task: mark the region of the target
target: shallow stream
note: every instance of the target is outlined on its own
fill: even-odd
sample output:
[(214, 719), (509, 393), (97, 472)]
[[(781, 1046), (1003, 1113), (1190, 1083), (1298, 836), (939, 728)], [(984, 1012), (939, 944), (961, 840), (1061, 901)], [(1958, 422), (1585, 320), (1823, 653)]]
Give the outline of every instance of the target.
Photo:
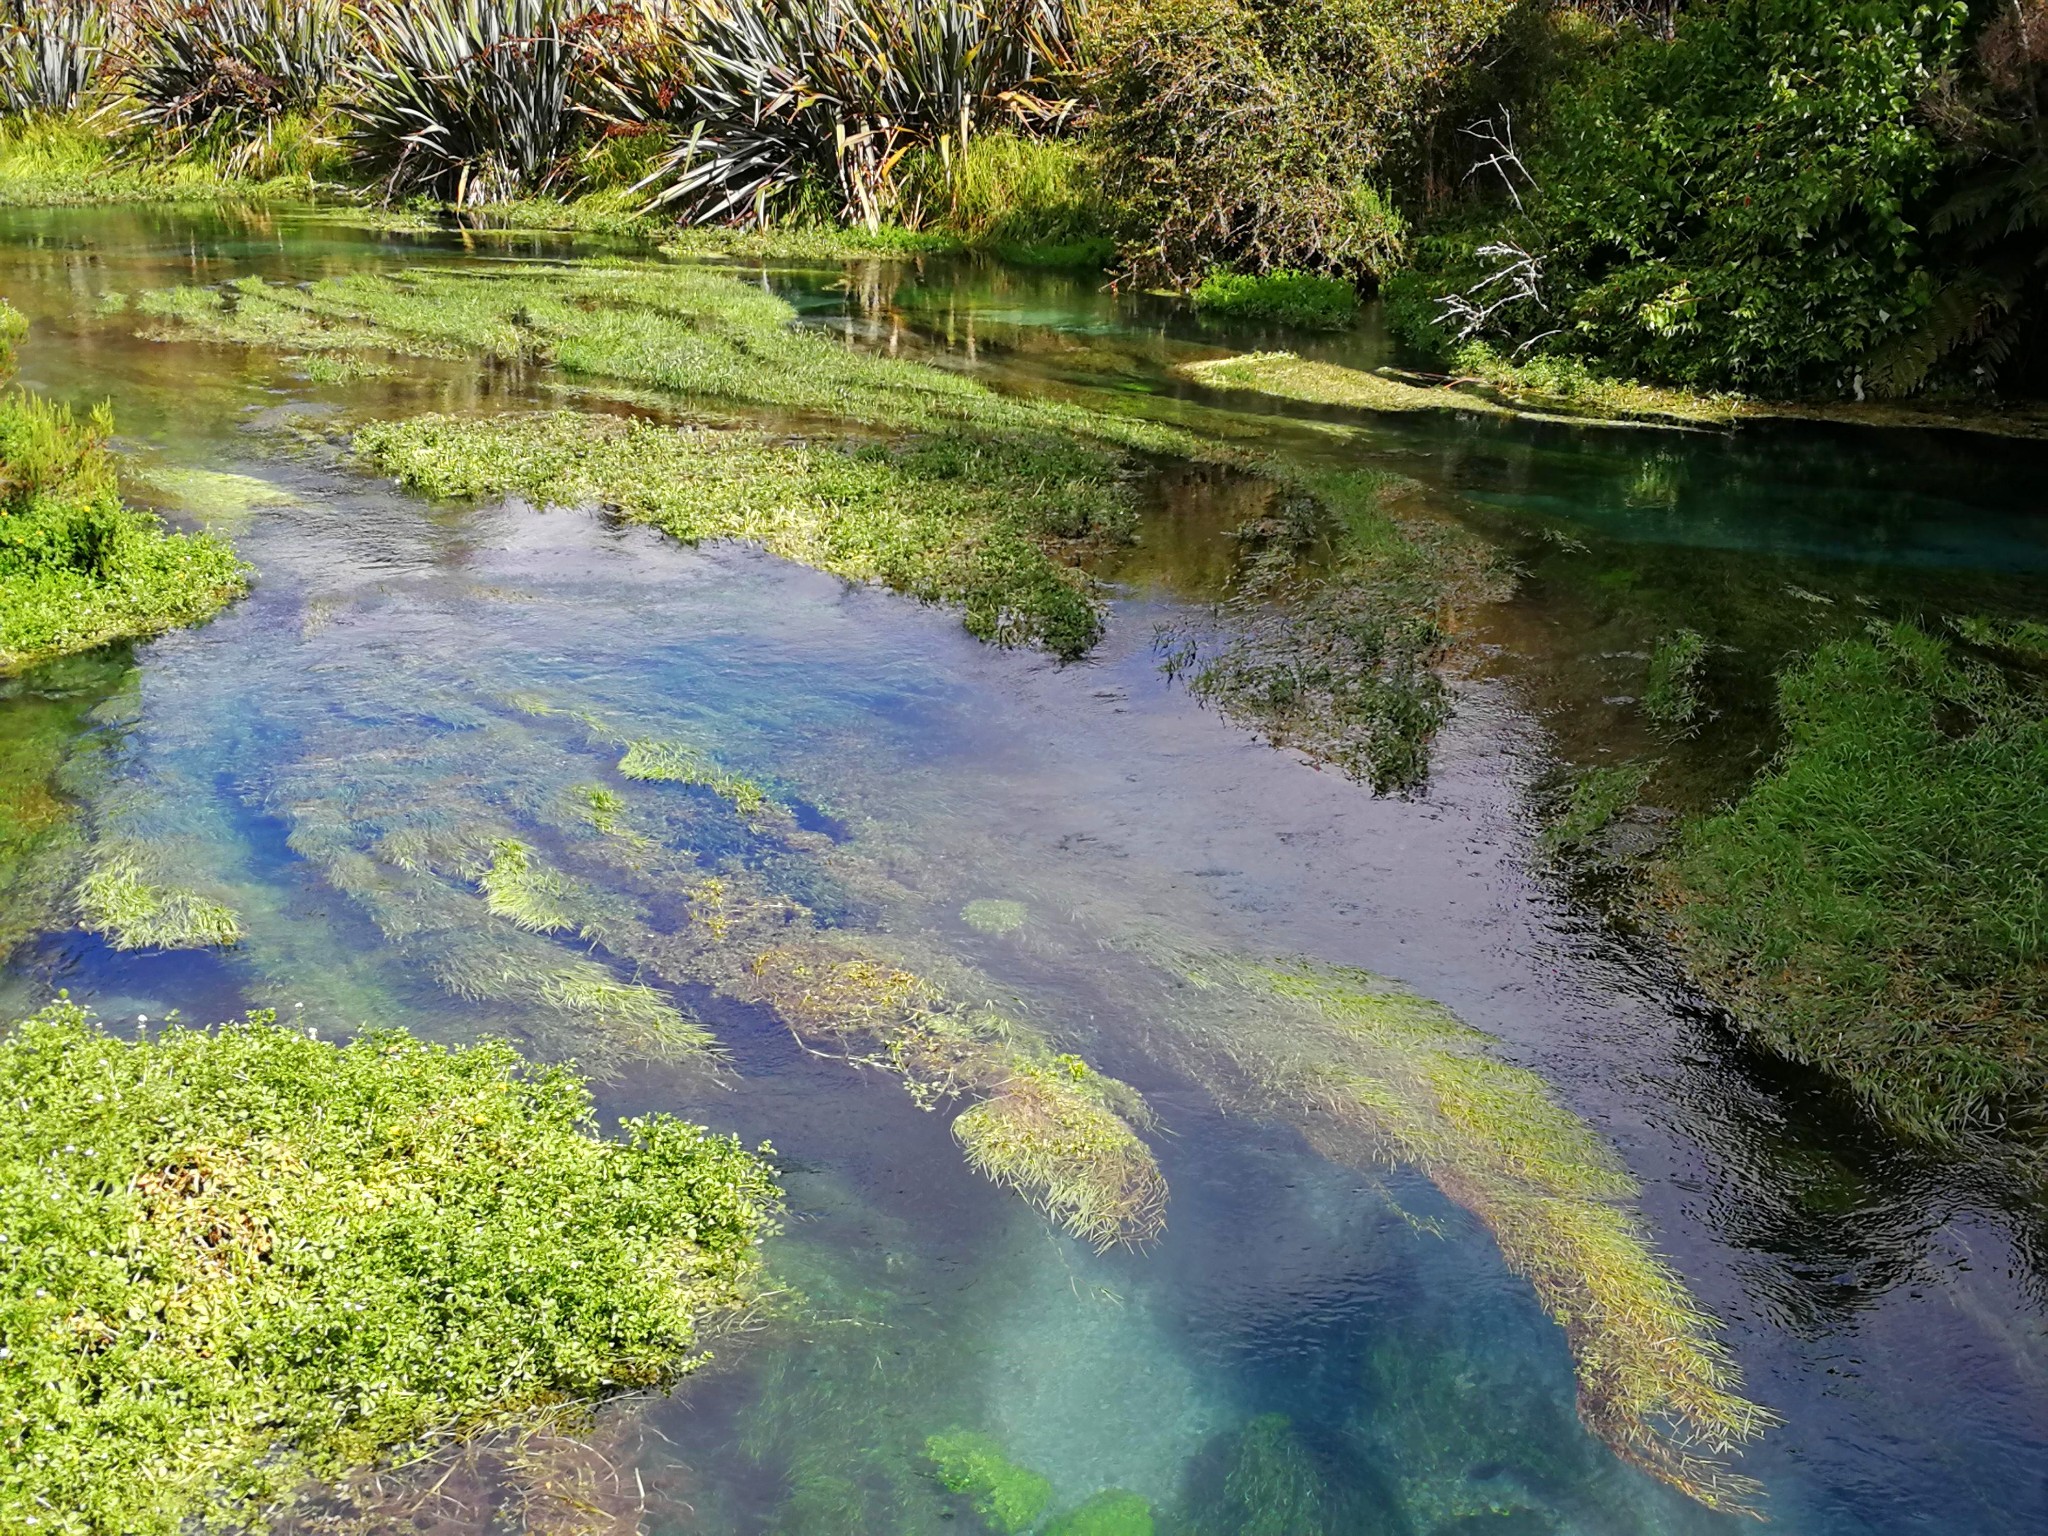
[[(787, 1289), (668, 1400), (618, 1402), (558, 1435), (395, 1478), (303, 1516), (304, 1528), (916, 1534), (975, 1526), (928, 1474), (927, 1437), (970, 1428), (1051, 1481), (1053, 1515), (1114, 1487), (1143, 1496), (1165, 1530), (1221, 1536), (1702, 1533), (1739, 1527), (1626, 1463), (1580, 1425), (1568, 1342), (1482, 1224), (1415, 1170), (1329, 1156), (1311, 1121), (1245, 1094), (1183, 1023), (1206, 1006), (1168, 956), (1292, 957), (1375, 972), (1452, 1011), (1616, 1150), (1656, 1246), (1716, 1318), (1752, 1397), (1784, 1420), (1739, 1458), (1776, 1529), (1805, 1536), (2048, 1529), (2048, 1208), (2008, 1170), (1921, 1151), (1878, 1128), (1817, 1077), (1759, 1055), (1540, 841), (1556, 785), (1572, 770), (1655, 753), (1664, 803), (1683, 809), (1736, 790), (1771, 748), (1770, 675), (1789, 657), (1874, 616), (2048, 613), (2048, 451), (1959, 435), (1772, 426), (1723, 435), (1441, 414), (1371, 419), (1217, 394), (1174, 379), (1174, 363), (1280, 343), (1069, 278), (952, 263), (761, 267), (811, 324), (1017, 389), (1111, 404), (1318, 463), (1384, 467), (1422, 482), (1429, 509), (1493, 544), (1515, 592), (1475, 613), (1425, 792), (1391, 798), (1267, 744), (1163, 675), (1154, 636), (1226, 595), (1234, 495), (1212, 476), (1166, 477), (1135, 547), (1101, 567), (1114, 589), (1105, 643), (1081, 664), (980, 645), (947, 613), (735, 547), (691, 549), (592, 512), (422, 503), (349, 465), (332, 429), (363, 417), (516, 405), (563, 394), (551, 379), (409, 363), (403, 376), (322, 385), (259, 353), (142, 338), (104, 295), (255, 273), (298, 281), (377, 264), (574, 257), (591, 249), (527, 236), (383, 236), (322, 215), (63, 211), (0, 220), (0, 292), (32, 321), (20, 381), (76, 403), (111, 398), (140, 499), (230, 533), (258, 574), (252, 596), (206, 627), (0, 683), (0, 745), (93, 840), (145, 846), (244, 922), (231, 951), (121, 951), (71, 926), (26, 936), (0, 979), (10, 1012), (65, 988), (123, 1029), (270, 1007), (333, 1034), (385, 1023), (453, 1042), (493, 1031), (596, 1068), (605, 1116), (667, 1110), (776, 1145), (792, 1210), (769, 1267)], [(984, 996), (1145, 1095), (1170, 1203), (1156, 1242), (1097, 1254), (967, 1167), (940, 1111), (658, 958), (686, 915), (661, 861), (685, 860)], [(465, 984), (458, 926), (364, 854), (395, 829), (489, 828), (576, 868), (645, 943), (508, 932), (504, 966), (650, 987), (710, 1029), (727, 1066), (642, 1049), (523, 982)], [(1634, 708), (1652, 642), (1682, 627), (1707, 636), (1709, 721), (1690, 739), (1656, 736)], [(621, 778), (616, 740), (676, 740), (762, 785), (774, 814), (744, 815), (710, 788)], [(593, 863), (571, 807), (594, 786), (620, 801), (648, 860)], [(1319, 355), (1362, 366), (1392, 355), (1370, 328)]]

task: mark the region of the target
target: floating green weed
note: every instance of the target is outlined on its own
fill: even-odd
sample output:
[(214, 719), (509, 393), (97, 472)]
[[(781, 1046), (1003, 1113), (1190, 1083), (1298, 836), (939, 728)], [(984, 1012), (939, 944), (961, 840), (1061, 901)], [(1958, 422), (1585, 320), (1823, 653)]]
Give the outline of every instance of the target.
[(529, 1069), (501, 1042), (450, 1051), (387, 1032), (337, 1047), (263, 1020), (126, 1042), (103, 1033), (79, 1009), (61, 1004), (17, 1025), (0, 1043), (0, 1095), (9, 1104), (10, 1132), (0, 1150), (0, 1293), (9, 1351), (0, 1360), (0, 1527), (83, 1536), (170, 1536), (206, 1523), (248, 1524), (310, 1476), (329, 1477), (433, 1431), (465, 1431), (537, 1404), (665, 1385), (700, 1361), (701, 1321), (745, 1295), (779, 1202), (768, 1166), (733, 1140), (662, 1116), (624, 1122), (622, 1140), (599, 1137), (584, 1084), (566, 1069)]
[(1447, 388), (1418, 385), (1383, 375), (1302, 358), (1291, 352), (1260, 352), (1179, 365), (1176, 371), (1195, 382), (1217, 388), (1241, 389), (1292, 400), (1378, 412), (1406, 412), (1443, 410), (1496, 415), (1502, 408), (1489, 401)]
[(83, 926), (108, 938), (117, 949), (159, 948), (176, 949), (234, 945), (242, 936), (239, 919), (231, 909), (190, 890), (156, 884), (134, 858), (118, 853), (103, 856), (78, 889), (78, 899)]
[(966, 1496), (988, 1529), (1002, 1536), (1017, 1536), (1035, 1524), (1051, 1499), (1052, 1487), (1045, 1477), (1010, 1460), (999, 1443), (989, 1436), (963, 1429), (933, 1435), (926, 1441), (926, 1452), (943, 1487)]
[(1709, 647), (1704, 635), (1687, 627), (1658, 639), (1652, 649), (1642, 704), (1643, 712), (1653, 721), (1673, 728), (1688, 729), (1698, 726), (1705, 712), (1702, 677)]
[(1668, 869), (1672, 912), (1699, 976), (1776, 1049), (1840, 1076), (1881, 1113), (1922, 1135), (1945, 1137), (2014, 1120), (2038, 1125), (2048, 1118), (2048, 769), (2048, 705), (2037, 688), (2020, 688), (1930, 634), (1901, 624), (1828, 645), (1781, 676), (1778, 703), (1788, 739), (1774, 764), (1735, 805), (1688, 828)]
[(564, 906), (564, 898), (573, 894), (561, 876), (538, 862), (526, 846), (512, 838), (494, 841), (490, 865), (477, 879), (490, 911), (531, 932), (548, 933), (574, 929), (578, 924)]
[(960, 913), (961, 920), (969, 927), (986, 934), (998, 935), (1012, 932), (1022, 927), (1028, 919), (1028, 910), (1024, 903), (1012, 900), (984, 898), (971, 901), (963, 906)]

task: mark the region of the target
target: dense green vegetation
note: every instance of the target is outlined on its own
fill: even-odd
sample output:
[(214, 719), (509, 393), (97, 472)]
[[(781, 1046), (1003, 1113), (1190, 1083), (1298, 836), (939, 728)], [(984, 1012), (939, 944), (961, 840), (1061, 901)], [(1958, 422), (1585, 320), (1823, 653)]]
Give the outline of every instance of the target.
[[(11, 670), (36, 660), (203, 621), (246, 589), (246, 573), (227, 544), (210, 535), (171, 533), (154, 515), (124, 506), (117, 491), (115, 464), (105, 445), (113, 429), (110, 413), (98, 408), (82, 420), (69, 409), (16, 390), (0, 396), (0, 670)], [(0, 371), (24, 328), (20, 316), (0, 301)]]
[(166, 1536), (212, 1517), (248, 1517), (312, 1477), (334, 1474), (435, 1429), (461, 1429), (557, 1400), (665, 1383), (700, 1360), (703, 1319), (743, 1297), (778, 1200), (767, 1166), (733, 1140), (660, 1116), (626, 1122), (619, 1141), (597, 1136), (583, 1083), (568, 1069), (530, 1070), (502, 1043), (449, 1051), (386, 1032), (337, 1046), (259, 1018), (209, 1032), (175, 1027), (129, 1042), (62, 1003), (18, 1024), (0, 1043), (0, 1089), (10, 1106), (10, 1133), (0, 1151), (0, 1303), (9, 1350), (0, 1360), (0, 1525), (99, 1536)]
[(1701, 975), (1750, 1027), (1784, 1053), (1837, 1074), (1884, 1116), (1933, 1137), (2038, 1121), (2048, 1096), (2048, 904), (2040, 874), (2048, 864), (2048, 703), (2038, 678), (2016, 683), (1942, 639), (1902, 624), (1829, 645), (1782, 676), (1779, 701), (1787, 739), (1775, 763), (1732, 807), (1691, 827), (1669, 867), (1671, 913)]
[(1341, 330), (1356, 319), (1359, 302), (1355, 288), (1345, 281), (1302, 272), (1280, 270), (1260, 276), (1222, 271), (1212, 273), (1193, 289), (1192, 298), (1197, 309), (1213, 316), (1271, 322), (1307, 330)]

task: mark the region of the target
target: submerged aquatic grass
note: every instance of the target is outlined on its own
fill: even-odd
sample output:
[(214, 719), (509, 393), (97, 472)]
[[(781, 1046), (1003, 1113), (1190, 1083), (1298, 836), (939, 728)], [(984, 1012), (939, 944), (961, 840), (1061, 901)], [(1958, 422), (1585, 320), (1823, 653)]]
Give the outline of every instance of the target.
[(686, 744), (658, 739), (632, 742), (618, 764), (618, 772), (628, 779), (685, 784), (709, 789), (743, 815), (751, 815), (769, 802), (767, 792), (754, 780), (719, 767), (708, 755)]
[(1486, 546), (1459, 528), (1395, 510), (1416, 488), (1404, 478), (1369, 470), (1303, 472), (1272, 486), (1270, 510), (1235, 531), (1244, 555), (1231, 593), (1204, 622), (1186, 622), (1162, 631), (1157, 642), (1169, 677), (1184, 677), (1194, 694), (1262, 731), (1270, 740), (1336, 766), (1382, 793), (1414, 791), (1426, 782), (1431, 744), (1450, 713), (1450, 695), (1438, 670), (1467, 606), (1503, 595), (1507, 582)]
[(1939, 1138), (2016, 1123), (2039, 1130), (2048, 1120), (2048, 800), (2048, 705), (2038, 685), (2013, 682), (1939, 638), (1909, 625), (1889, 625), (1827, 646), (1782, 674), (1778, 701), (1787, 739), (1774, 763), (1734, 805), (1689, 827), (1667, 868), (1668, 911), (1699, 977), (1774, 1049), (1838, 1076), (1879, 1113), (1916, 1133)]
[(235, 911), (192, 890), (155, 883), (146, 869), (127, 853), (104, 853), (77, 891), (82, 926), (105, 937), (118, 949), (164, 948), (171, 949), (233, 946), (243, 935), (240, 921)]
[(133, 1042), (110, 1037), (71, 1005), (52, 1006), (0, 1038), (0, 1085), (14, 1120), (0, 1155), (0, 1291), (9, 1351), (0, 1360), (0, 1527), (88, 1536), (169, 1536), (200, 1523), (250, 1523), (310, 1477), (331, 1477), (432, 1431), (466, 1431), (523, 1408), (668, 1383), (700, 1361), (703, 1320), (744, 1297), (780, 1201), (767, 1164), (733, 1140), (661, 1115), (623, 1123), (620, 1140), (598, 1136), (587, 1089), (566, 1069), (530, 1069), (502, 1042), (449, 1051), (388, 1031), (338, 1047), (259, 1018), (211, 1031), (173, 1029)]
[(1576, 852), (1588, 849), (1615, 821), (1633, 806), (1659, 764), (1652, 760), (1600, 765), (1584, 771), (1573, 780), (1561, 810), (1542, 831), (1541, 844), (1549, 852)]
[(962, 1429), (931, 1435), (924, 1448), (939, 1482), (948, 1490), (965, 1496), (987, 1529), (1002, 1536), (1018, 1536), (1035, 1525), (1052, 1499), (1052, 1486), (1044, 1476), (1010, 1460), (1000, 1443), (983, 1433)]
[(1155, 1158), (1132, 1125), (1150, 1123), (1142, 1098), (1125, 1084), (1095, 1071), (1076, 1055), (1056, 1053), (1035, 1032), (1000, 1013), (953, 1004), (929, 979), (869, 954), (816, 939), (767, 949), (748, 965), (752, 999), (768, 1004), (800, 1037), (851, 1049), (864, 1044), (874, 1053), (858, 1059), (899, 1074), (918, 1101), (929, 1108), (962, 1095), (974, 1101), (954, 1119), (953, 1131), (973, 1167), (991, 1181), (1014, 1189), (1075, 1235), (1099, 1248), (1148, 1242), (1164, 1229), (1166, 1189)]
[(1317, 1148), (1339, 1162), (1412, 1164), (1488, 1229), (1510, 1268), (1526, 1277), (1570, 1344), (1577, 1370), (1579, 1416), (1613, 1450), (1710, 1507), (1747, 1512), (1760, 1488), (1723, 1461), (1776, 1422), (1773, 1414), (1742, 1397), (1740, 1375), (1717, 1339), (1719, 1328), (1656, 1250), (1632, 1204), (1638, 1187), (1593, 1129), (1557, 1102), (1540, 1076), (1500, 1060), (1490, 1039), (1436, 1004), (1368, 973), (1299, 963), (1269, 964), (1179, 950), (1139, 934), (1120, 943), (1157, 962), (1183, 983), (1158, 1037), (1221, 1095), (1295, 1123)]

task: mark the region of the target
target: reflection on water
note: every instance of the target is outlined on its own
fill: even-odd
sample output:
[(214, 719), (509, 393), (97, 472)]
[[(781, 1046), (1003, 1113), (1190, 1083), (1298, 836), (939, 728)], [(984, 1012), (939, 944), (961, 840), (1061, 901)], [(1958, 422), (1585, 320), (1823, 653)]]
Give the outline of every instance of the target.
[[(1691, 1000), (1660, 957), (1532, 874), (1530, 795), (1556, 764), (1657, 752), (1680, 799), (1722, 793), (1770, 743), (1766, 680), (1785, 655), (1877, 613), (2039, 612), (2046, 570), (2039, 452), (1921, 435), (1653, 434), (1450, 420), (1290, 422), (1167, 383), (1168, 363), (1247, 340), (1069, 280), (944, 268), (771, 273), (816, 319), (1025, 388), (1110, 395), (1315, 460), (1398, 470), (1515, 562), (1516, 597), (1487, 609), (1428, 796), (1387, 802), (1261, 746), (1158, 677), (1150, 634), (1229, 585), (1240, 496), (1228, 476), (1167, 477), (1097, 657), (1073, 668), (976, 646), (945, 616), (739, 550), (686, 551), (581, 513), (422, 506), (340, 468), (317, 429), (335, 413), (461, 409), (545, 387), (449, 367), (322, 386), (245, 353), (141, 342), (103, 294), (248, 272), (307, 279), (367, 262), (533, 253), (531, 242), (382, 240), (327, 222), (77, 212), (20, 218), (0, 256), (0, 290), (34, 319), (24, 380), (71, 399), (105, 395), (172, 513), (234, 518), (258, 588), (223, 619), (120, 660), (73, 662), (12, 684), (0, 702), (1, 870), (79, 868), (89, 838), (173, 849), (181, 878), (237, 912), (247, 937), (232, 951), (129, 952), (31, 914), (54, 877), (6, 875), (6, 920), (28, 929), (0, 993), (10, 1003), (64, 985), (112, 1018), (304, 1005), (335, 1028), (394, 1021), (440, 1039), (499, 1029), (605, 1069), (606, 1114), (672, 1109), (779, 1146), (796, 1215), (773, 1260), (790, 1290), (676, 1400), (611, 1405), (567, 1437), (495, 1446), (308, 1512), (306, 1528), (402, 1529), (429, 1487), (435, 1528), (799, 1533), (974, 1529), (969, 1503), (933, 1478), (929, 1437), (972, 1430), (1047, 1483), (1046, 1519), (1125, 1489), (1175, 1532), (1693, 1532), (1733, 1526), (1625, 1464), (1580, 1426), (1568, 1342), (1477, 1220), (1418, 1173), (1328, 1159), (1314, 1123), (1270, 1110), (1187, 1050), (1171, 989), (1128, 938), (1163, 931), (1207, 953), (1303, 957), (1389, 975), (1483, 1030), (1620, 1151), (1660, 1247), (1728, 1330), (1751, 1393), (1787, 1420), (1742, 1460), (1789, 1532), (2035, 1531), (2048, 1516), (2048, 1365), (2037, 1196), (1893, 1143), (1807, 1077), (1759, 1059)], [(1094, 1253), (970, 1170), (946, 1128), (889, 1078), (803, 1047), (773, 1014), (670, 948), (706, 875), (810, 911), (826, 935), (926, 961), (1144, 1094), (1171, 1203), (1165, 1236), (1142, 1252)], [(453, 900), (485, 901), (454, 863), (409, 876), (384, 837), (399, 824), (423, 837), (515, 839), (579, 881), (613, 938), (496, 932), (499, 982), (455, 986)], [(517, 702), (531, 699), (695, 747), (790, 810), (770, 827), (706, 786), (626, 780), (613, 744)], [(1655, 638), (1683, 625), (1710, 638), (1709, 723), (1689, 741), (1653, 737), (1630, 704)], [(648, 994), (725, 1051), (720, 1071), (541, 984), (563, 970)], [(589, 819), (594, 786), (622, 805), (611, 833)], [(962, 918), (971, 902), (1015, 902), (999, 922)]]

